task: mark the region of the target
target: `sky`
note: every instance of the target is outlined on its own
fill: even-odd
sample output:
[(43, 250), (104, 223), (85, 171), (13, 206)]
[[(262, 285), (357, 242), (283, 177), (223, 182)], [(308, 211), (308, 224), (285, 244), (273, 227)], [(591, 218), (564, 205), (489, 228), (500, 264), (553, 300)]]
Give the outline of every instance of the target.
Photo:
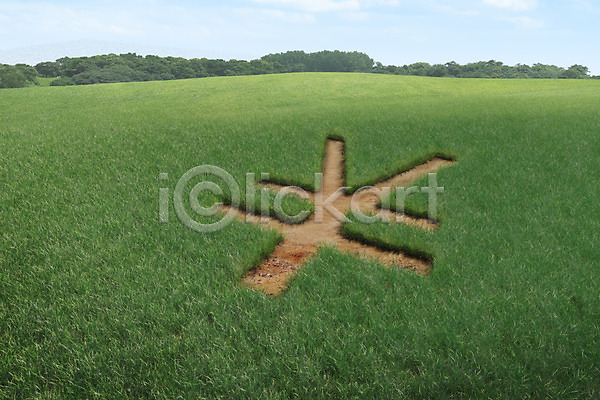
[(0, 64), (26, 63), (32, 65), (42, 61), (53, 61), (59, 57), (131, 52), (191, 58), (255, 59), (267, 54), (295, 50), (313, 51), (328, 50), (362, 51), (385, 65), (402, 65), (422, 61), (434, 64), (455, 61), (461, 64), (494, 59), (510, 65), (541, 63), (567, 67), (576, 63), (588, 66), (593, 74), (600, 75), (600, 0), (426, 0), (418, 1), (396, 0), (238, 0), (212, 1), (110, 0), (0, 1)]

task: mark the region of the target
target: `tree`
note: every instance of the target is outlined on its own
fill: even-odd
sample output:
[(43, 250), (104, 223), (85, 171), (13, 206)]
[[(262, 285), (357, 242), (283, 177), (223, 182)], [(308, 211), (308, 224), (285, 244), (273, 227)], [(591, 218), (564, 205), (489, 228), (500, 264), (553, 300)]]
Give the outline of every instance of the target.
[(73, 76), (84, 72), (94, 68), (95, 66), (92, 59), (91, 61), (88, 57), (84, 57), (74, 58), (64, 57), (56, 61), (59, 66), (59, 76)]
[(441, 64), (435, 64), (430, 68), (428, 72), (428, 76), (435, 77), (443, 77), (448, 75), (448, 71), (446, 66)]
[(431, 67), (430, 63), (424, 62), (417, 62), (419, 63), (414, 63), (408, 66), (408, 74), (411, 75), (423, 76), (427, 76)]
[(25, 77), (16, 67), (7, 65), (0, 65), (0, 88), (19, 88), (27, 86), (27, 81)]
[(233, 59), (228, 61), (228, 70), (231, 72), (227, 75), (253, 75), (256, 70), (252, 68), (251, 64), (244, 60), (237, 60)]
[(228, 68), (227, 62), (221, 59), (213, 59), (215, 60), (203, 58), (201, 59), (205, 69), (209, 76), (225, 76)]
[(18, 64), (14, 66), (8, 65), (0, 64), (0, 88), (20, 88), (32, 85), (38, 85), (37, 76), (37, 71), (31, 66), (24, 64)]
[(382, 63), (378, 61), (375, 64), (372, 68), (372, 72), (375, 73), (383, 74), (387, 73), (386, 68)]
[(518, 64), (514, 66), (515, 73), (514, 76), (516, 78), (529, 78), (531, 73), (531, 68), (526, 64)]
[(556, 79), (560, 77), (560, 76), (564, 74), (564, 69), (553, 65), (547, 65), (536, 63), (531, 68), (531, 73), (530, 78), (547, 79)]
[(28, 84), (38, 85), (39, 84), (37, 80), (38, 74), (36, 70), (31, 65), (23, 64), (18, 64), (14, 66), (25, 76), (25, 80), (26, 80)]
[(274, 63), (265, 61), (260, 59), (258, 60), (253, 60), (249, 62), (251, 74), (256, 75), (260, 74), (264, 74), (275, 73), (274, 67)]
[(34, 67), (24, 64), (17, 64), (16, 63), (15, 68), (23, 74), (26, 80), (27, 84), (32, 84), (37, 85), (39, 84), (37, 80), (38, 74)]
[(564, 72), (563, 77), (564, 77), (568, 79), (581, 79), (588, 78), (589, 76), (589, 71), (588, 67), (576, 64), (570, 67)]
[(208, 76), (208, 74), (201, 60), (196, 58), (189, 60), (189, 64), (190, 68), (194, 71), (195, 77), (199, 78)]
[(60, 75), (59, 66), (60, 65), (56, 62), (42, 62), (35, 65), (35, 68), (40, 76), (48, 78), (57, 77)]
[(552, 65), (536, 64), (531, 66), (520, 64), (509, 66), (495, 60), (483, 61), (461, 65), (453, 61), (442, 64), (431, 65), (425, 61), (401, 66), (385, 65), (380, 62), (374, 62), (366, 53), (329, 50), (309, 53), (299, 50), (270, 54), (251, 61), (196, 58), (190, 60), (179, 57), (161, 57), (153, 55), (142, 56), (134, 53), (98, 55), (90, 57), (62, 58), (54, 62), (41, 62), (33, 68), (22, 63), (12, 67), (3, 66), (3, 87), (19, 87), (37, 83), (37, 76), (58, 77), (51, 85), (91, 84), (101, 83), (198, 78), (212, 76), (252, 75), (297, 72), (364, 72), (386, 74), (470, 78), (541, 78), (548, 79), (567, 78), (571, 79), (592, 78), (587, 67), (576, 64), (566, 69)]
[(356, 52), (333, 51), (326, 50), (309, 54), (302, 51), (289, 51), (285, 53), (270, 54), (262, 57), (261, 60), (281, 64), (287, 67), (289, 72), (297, 72), (301, 71), (314, 72), (372, 72), (374, 61), (365, 53)]
[(151, 55), (147, 55), (145, 59), (143, 70), (148, 73), (151, 77), (151, 79), (156, 79), (161, 80), (160, 76), (164, 74), (170, 74), (169, 68), (166, 64), (165, 60), (157, 56)]
[(451, 61), (444, 64), (448, 75), (453, 77), (457, 77), (461, 74), (462, 66), (458, 64), (454, 61)]
[(171, 74), (177, 79), (182, 79), (195, 78), (196, 76), (194, 69), (192, 69), (189, 61), (185, 59), (181, 58), (167, 58), (167, 64), (169, 65)]

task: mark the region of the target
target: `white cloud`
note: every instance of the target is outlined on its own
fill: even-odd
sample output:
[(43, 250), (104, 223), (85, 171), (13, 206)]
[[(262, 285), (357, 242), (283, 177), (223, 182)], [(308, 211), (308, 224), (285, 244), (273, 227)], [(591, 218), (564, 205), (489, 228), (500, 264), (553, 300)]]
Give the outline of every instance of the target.
[(544, 21), (524, 16), (519, 17), (505, 18), (501, 19), (507, 21), (508, 21), (514, 24), (519, 28), (532, 29), (538, 29), (543, 28), (545, 24)]
[(365, 4), (364, 5), (368, 7), (373, 6), (400, 6), (400, 1), (398, 0), (364, 0), (360, 2)]
[(309, 12), (319, 12), (342, 11), (357, 11), (361, 8), (359, 0), (344, 0), (340, 1), (330, 0), (253, 0), (256, 4), (286, 7)]
[(285, 7), (308, 12), (355, 12), (367, 8), (380, 6), (387, 7), (397, 7), (401, 5), (400, 0), (251, 0), (257, 4), (278, 7)]
[(523, 11), (532, 9), (538, 6), (537, 0), (482, 0), (485, 4), (501, 8), (508, 9), (516, 11)]
[(460, 16), (469, 17), (475, 17), (481, 15), (481, 11), (473, 9), (461, 9), (451, 6), (444, 4), (432, 3), (430, 6), (432, 10), (439, 12)]
[(244, 17), (248, 20), (255, 21), (259, 21), (262, 23), (269, 23), (274, 21), (278, 21), (286, 23), (311, 24), (316, 22), (315, 16), (309, 13), (299, 12), (291, 12), (274, 9), (265, 9), (243, 8), (241, 9), (235, 9), (234, 12), (240, 16)]
[(480, 16), (481, 14), (481, 12), (477, 10), (461, 10), (456, 12), (458, 13), (456, 14), (463, 16), (469, 17), (473, 17)]
[[(8, 17), (5, 26), (12, 25), (11, 29), (25, 31), (30, 31), (34, 26), (37, 34), (40, 38), (48, 39), (48, 36), (57, 36), (63, 33), (69, 33), (73, 35), (79, 35), (91, 33), (102, 35), (133, 36), (141, 34), (140, 27), (133, 16), (122, 12), (103, 13), (101, 9), (74, 6), (74, 7), (55, 5), (48, 3), (23, 4), (13, 2), (0, 4), (3, 13)], [(16, 34), (11, 38), (1, 38), (0, 43), (14, 41), (20, 34)]]
[(369, 19), (371, 15), (372, 14), (370, 14), (366, 12), (360, 12), (353, 11), (349, 12), (344, 12), (340, 13), (340, 17), (347, 21), (353, 22), (356, 21), (365, 21)]

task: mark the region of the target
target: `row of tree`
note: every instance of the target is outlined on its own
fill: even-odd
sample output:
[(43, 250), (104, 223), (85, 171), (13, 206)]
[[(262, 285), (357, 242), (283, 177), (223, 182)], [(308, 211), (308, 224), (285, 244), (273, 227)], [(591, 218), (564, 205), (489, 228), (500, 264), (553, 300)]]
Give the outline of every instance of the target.
[(114, 54), (73, 58), (65, 57), (52, 62), (44, 62), (36, 65), (35, 68), (42, 77), (58, 77), (51, 85), (76, 85), (102, 83), (165, 80), (197, 78), (215, 76), (225, 76), (267, 74), (289, 72), (281, 65), (261, 60), (246, 61), (233, 59), (228, 61), (217, 59), (186, 59), (178, 57), (141, 56), (134, 53), (117, 55)]
[(42, 77), (59, 77), (52, 85), (75, 85), (99, 83), (181, 79), (215, 76), (251, 75), (296, 72), (372, 72), (374, 61), (367, 54), (356, 52), (326, 51), (307, 53), (300, 51), (291, 52), (268, 55), (256, 60), (249, 61), (232, 59), (228, 61), (220, 59), (187, 59), (176, 57), (161, 57), (150, 55), (144, 57), (133, 53), (117, 55), (114, 54), (73, 58), (65, 57), (52, 62), (39, 63), (34, 67)]
[(372, 72), (374, 61), (367, 54), (359, 52), (345, 52), (344, 51), (323, 51), (312, 53), (306, 53), (303, 51), (289, 51), (284, 53), (270, 54), (262, 57), (261, 60), (276, 64), (283, 65), (287, 72)]
[(422, 62), (401, 66), (387, 65), (375, 61), (366, 54), (360, 52), (326, 51), (307, 53), (300, 51), (289, 51), (284, 53), (270, 54), (253, 61), (212, 59), (203, 58), (186, 59), (178, 57), (141, 56), (134, 53), (101, 55), (89, 57), (64, 57), (52, 62), (42, 62), (33, 67), (23, 64), (18, 64), (14, 66), (0, 65), (0, 87), (23, 87), (37, 83), (37, 76), (53, 78), (52, 85), (79, 85), (101, 83), (182, 79), (218, 76), (252, 75), (297, 72), (354, 72), (441, 77), (476, 78), (522, 78), (575, 79), (590, 78), (588, 67), (576, 64), (566, 69), (553, 65), (535, 64), (531, 66), (520, 64), (509, 66), (497, 61), (478, 62), (461, 65), (454, 62), (433, 65)]
[(30, 85), (34, 85), (38, 83), (37, 79), (38, 73), (33, 67), (25, 64), (10, 65), (0, 64), (0, 88), (16, 88), (25, 87)]
[(518, 64), (514, 66), (508, 66), (499, 61), (491, 60), (484, 63), (484, 61), (462, 65), (452, 61), (445, 64), (438, 64), (432, 65), (423, 62), (400, 66), (385, 66), (378, 62), (375, 65), (372, 72), (388, 74), (409, 75), (440, 77), (475, 78), (496, 78), (513, 79), (517, 78), (524, 79), (530, 78), (537, 79), (579, 79), (590, 78), (589, 69), (585, 66), (576, 64), (566, 69), (555, 65), (535, 64), (531, 66), (524, 64)]

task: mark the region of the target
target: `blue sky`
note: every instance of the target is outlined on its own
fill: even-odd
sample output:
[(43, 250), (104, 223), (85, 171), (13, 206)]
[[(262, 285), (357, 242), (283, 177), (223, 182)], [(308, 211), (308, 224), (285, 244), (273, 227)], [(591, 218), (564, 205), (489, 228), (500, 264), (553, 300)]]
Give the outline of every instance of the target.
[(575, 63), (587, 65), (595, 75), (600, 73), (600, 2), (588, 0), (426, 0), (422, 1), (386, 0), (238, 0), (216, 2), (196, 1), (30, 1), (0, 1), (0, 63), (35, 63), (61, 57), (126, 52), (193, 57), (252, 59), (270, 53), (291, 50), (316, 51), (326, 49), (353, 50), (362, 51), (384, 64), (400, 65), (420, 61), (443, 63), (453, 60), (460, 63), (494, 59), (510, 64), (540, 62), (568, 67)]

